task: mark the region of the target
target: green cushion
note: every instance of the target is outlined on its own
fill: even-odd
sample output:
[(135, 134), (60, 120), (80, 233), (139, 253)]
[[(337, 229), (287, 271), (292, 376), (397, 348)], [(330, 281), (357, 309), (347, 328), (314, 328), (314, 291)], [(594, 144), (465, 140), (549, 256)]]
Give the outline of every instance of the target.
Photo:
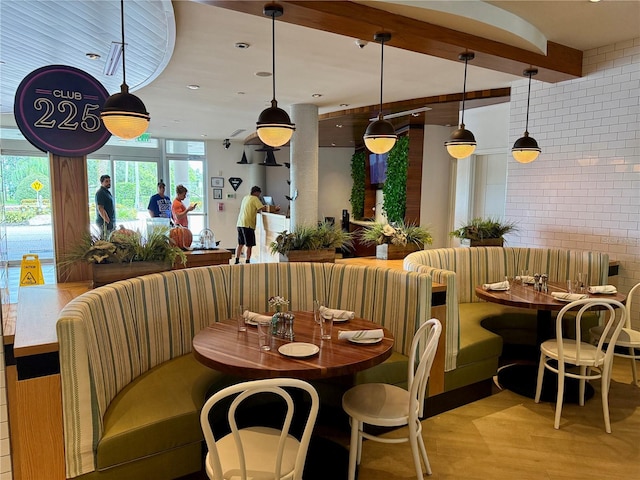
[(221, 388), (231, 383), (228, 376), (206, 367), (198, 362), (190, 353), (161, 364), (131, 382), (112, 401), (104, 417), (104, 434), (97, 447), (97, 469), (103, 469), (202, 441), (203, 437), (199, 420), (199, 413), (204, 402), (206, 393), (214, 383), (219, 383)]
[(459, 305), (459, 312), (460, 322), (459, 326), (460, 344), (460, 348), (457, 359), (457, 363), (458, 367), (465, 365), (500, 356), (502, 351), (502, 338), (498, 335), (482, 327), (482, 320), (495, 314), (499, 314), (504, 311), (504, 307), (500, 305), (483, 302), (477, 302), (473, 303), (464, 303)]
[(370, 383), (383, 383), (396, 385), (406, 389), (407, 387), (408, 357), (397, 352), (393, 352), (391, 356), (382, 363), (363, 371), (358, 372), (355, 377), (355, 384)]

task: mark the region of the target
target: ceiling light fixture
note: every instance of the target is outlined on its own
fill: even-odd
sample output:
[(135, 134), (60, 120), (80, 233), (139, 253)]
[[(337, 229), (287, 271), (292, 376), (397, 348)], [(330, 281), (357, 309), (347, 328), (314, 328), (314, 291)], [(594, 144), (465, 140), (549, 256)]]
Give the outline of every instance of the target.
[(97, 60), (101, 58), (100, 54), (91, 52), (84, 54), (91, 60)]
[(187, 88), (191, 90), (196, 90), (200, 89), (200, 86), (196, 84), (191, 84), (187, 85)]
[(123, 44), (118, 42), (112, 42), (111, 45), (110, 50), (105, 60), (105, 64), (103, 70), (103, 74), (107, 76), (113, 76), (115, 73), (120, 63), (120, 59), (122, 55)]
[(121, 0), (121, 20), (122, 54), (123, 80), (120, 93), (114, 94), (107, 98), (102, 109), (100, 116), (107, 130), (116, 136), (125, 139), (132, 139), (138, 137), (147, 130), (150, 121), (150, 117), (143, 102), (137, 97), (129, 93), (129, 88), (126, 82), (125, 57), (124, 14), (124, 0)]
[(269, 146), (276, 147), (284, 145), (291, 139), (295, 126), (291, 121), (289, 115), (283, 110), (278, 108), (275, 96), (275, 18), (283, 15), (283, 7), (275, 2), (264, 5), (263, 14), (272, 18), (272, 86), (273, 96), (271, 102), (271, 106), (260, 113), (257, 123), (257, 133), (262, 142)]
[(387, 32), (379, 32), (374, 35), (374, 40), (381, 43), (381, 64), (380, 87), (380, 105), (378, 119), (368, 125), (363, 138), (367, 149), (373, 153), (380, 154), (386, 153), (392, 149), (396, 142), (397, 138), (393, 125), (389, 122), (385, 120), (382, 112), (383, 98), (383, 82), (384, 60), (384, 43), (391, 39), (391, 34)]
[(465, 158), (471, 155), (475, 150), (477, 144), (473, 133), (465, 129), (464, 119), (466, 90), (467, 68), (468, 61), (473, 60), (476, 55), (472, 52), (465, 52), (460, 54), (458, 58), (465, 62), (464, 75), (461, 122), (458, 129), (453, 132), (448, 140), (445, 144), (447, 150), (451, 156), (457, 159)]
[(529, 108), (530, 102), (531, 78), (539, 72), (536, 68), (531, 68), (524, 71), (522, 74), (529, 77), (529, 81), (527, 99), (526, 122), (524, 136), (518, 139), (514, 144), (512, 150), (512, 155), (515, 160), (520, 163), (529, 163), (537, 159), (541, 151), (536, 140), (532, 137), (529, 136), (528, 127)]

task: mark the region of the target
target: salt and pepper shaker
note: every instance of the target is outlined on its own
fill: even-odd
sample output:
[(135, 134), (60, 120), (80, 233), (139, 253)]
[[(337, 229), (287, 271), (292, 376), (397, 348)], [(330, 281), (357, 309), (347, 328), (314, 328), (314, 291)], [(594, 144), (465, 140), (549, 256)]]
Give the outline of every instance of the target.
[(541, 291), (545, 293), (549, 292), (548, 291), (548, 275), (545, 273), (544, 272), (541, 276)]
[(273, 315), (272, 322), (272, 334), (275, 336), (293, 341), (295, 336), (294, 333), (294, 314), (287, 312), (277, 312)]
[(536, 273), (534, 275), (534, 289), (537, 291), (541, 291), (540, 278), (540, 274)]

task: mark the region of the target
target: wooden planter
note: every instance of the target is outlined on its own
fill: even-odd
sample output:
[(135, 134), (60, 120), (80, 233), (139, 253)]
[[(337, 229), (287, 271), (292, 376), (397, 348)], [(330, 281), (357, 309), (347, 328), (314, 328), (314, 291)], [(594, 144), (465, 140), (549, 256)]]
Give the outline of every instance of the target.
[(336, 251), (332, 248), (326, 248), (328, 249), (308, 250), (290, 250), (286, 256), (281, 254), (279, 256), (280, 262), (306, 262), (329, 263), (335, 263)]
[(400, 246), (389, 244), (376, 245), (376, 258), (386, 260), (395, 260), (404, 259), (407, 255), (416, 251), (421, 250), (419, 246), (413, 243), (409, 243), (405, 246)]
[(480, 240), (476, 240), (462, 239), (461, 242), (461, 246), (479, 247), (483, 247), (494, 246), (502, 247), (504, 242), (504, 238), (493, 238)]
[(120, 280), (158, 272), (167, 271), (171, 269), (171, 263), (167, 262), (159, 262), (138, 261), (138, 262), (102, 264), (91, 264), (93, 286), (94, 288)]

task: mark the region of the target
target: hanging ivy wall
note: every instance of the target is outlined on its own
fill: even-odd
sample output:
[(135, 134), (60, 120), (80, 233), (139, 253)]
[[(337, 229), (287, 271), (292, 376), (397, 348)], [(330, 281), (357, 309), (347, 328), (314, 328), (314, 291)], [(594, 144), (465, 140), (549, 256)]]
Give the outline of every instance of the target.
[(366, 170), (366, 156), (364, 151), (360, 151), (353, 154), (351, 161), (351, 176), (353, 181), (350, 199), (352, 217), (357, 220), (364, 218)]
[(387, 161), (386, 179), (383, 188), (383, 210), (389, 223), (404, 221), (406, 206), (406, 188), (408, 163), (409, 137), (405, 135), (400, 137), (390, 152)]

